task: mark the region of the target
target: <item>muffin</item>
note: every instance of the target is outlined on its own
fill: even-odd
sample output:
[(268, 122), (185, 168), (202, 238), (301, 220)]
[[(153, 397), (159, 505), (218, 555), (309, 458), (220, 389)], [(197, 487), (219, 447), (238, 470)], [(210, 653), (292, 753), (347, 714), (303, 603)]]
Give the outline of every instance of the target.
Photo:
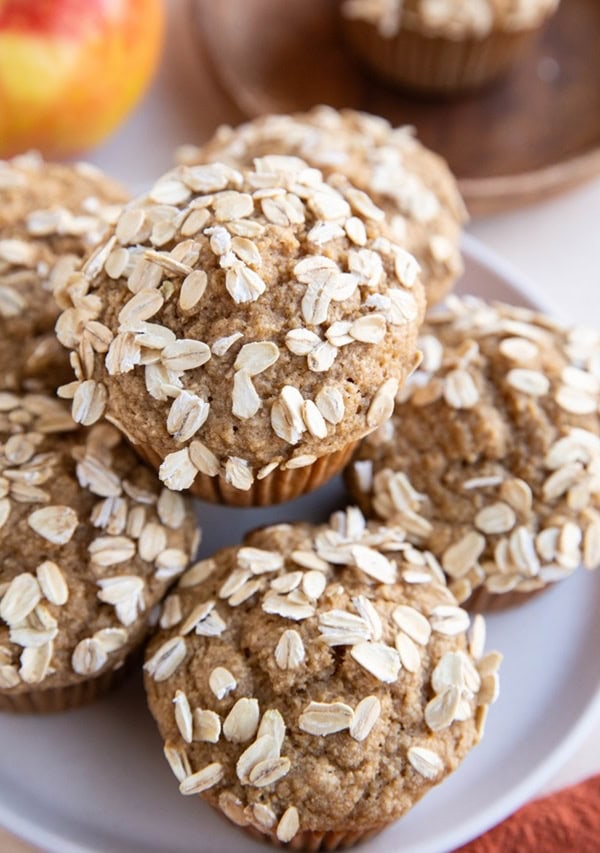
[(160, 630), (147, 647), (145, 682), (149, 705), (164, 741), (165, 756), (184, 795), (199, 794), (234, 823), (264, 839), (306, 850), (335, 849), (366, 839), (403, 815), (431, 788), (453, 771), (481, 737), (486, 708), (497, 696), (500, 654), (483, 655), (485, 625), (478, 615), (468, 637), (469, 615), (457, 606), (433, 557), (405, 543), (402, 529), (366, 523), (358, 509), (334, 515), (329, 525), (279, 525), (251, 533), (242, 547), (228, 548), (188, 570), (163, 606)]
[(144, 467), (114, 428), (104, 423), (86, 431), (74, 424), (63, 404), (45, 395), (0, 393), (0, 695), (0, 709), (18, 712), (42, 712), (64, 710), (92, 700), (109, 688), (130, 655), (140, 647), (148, 629), (151, 611), (176, 577), (185, 570), (196, 548), (198, 535), (191, 507), (181, 496), (160, 488), (152, 471)]
[(447, 95), (484, 86), (501, 77), (526, 51), (544, 23), (557, 9), (560, 0), (340, 0), (343, 29), (349, 45), (368, 68), (388, 82), (422, 93)]
[(598, 407), (600, 400), (600, 334), (580, 328), (567, 328), (534, 311), (475, 299), (450, 297), (445, 309), (429, 316), (420, 342), (424, 355), (423, 363), (397, 401), (394, 417), (384, 429), (364, 442), (348, 472), (348, 486), (365, 511), (404, 526), (412, 542), (425, 543), (440, 561), (458, 601), (478, 609), (497, 609), (518, 603), (548, 585), (569, 576), (581, 564), (591, 570), (600, 564), (600, 426)]
[[(114, 231), (57, 295), (66, 307), (56, 326), (60, 341), (76, 353), (77, 382), (61, 390), (62, 396), (73, 398), (73, 419), (88, 425), (104, 414), (158, 470), (161, 481), (175, 491), (189, 488), (200, 498), (240, 505), (265, 504), (290, 499), (321, 484), (347, 462), (357, 440), (380, 425), (392, 412), (395, 393), (419, 361), (415, 340), (425, 305), (416, 259), (389, 236), (382, 212), (367, 195), (336, 175), (325, 182), (320, 172), (296, 158), (274, 156), (257, 159), (253, 170), (238, 171), (222, 163), (180, 168), (160, 178), (148, 194), (125, 208)], [(80, 343), (87, 331), (91, 341), (90, 352), (83, 352)]]
[(7, 161), (0, 161), (0, 390), (19, 390), (23, 385), (29, 390), (53, 389), (73, 376), (66, 353), (56, 340), (53, 329), (59, 311), (51, 294), (55, 285), (73, 269), (85, 252), (100, 242), (108, 224), (115, 220), (120, 204), (126, 200), (124, 191), (95, 168), (86, 164), (69, 165), (44, 162), (38, 155), (30, 153)]
[(268, 115), (234, 128), (223, 125), (203, 147), (185, 146), (178, 151), (180, 161), (189, 164), (221, 160), (237, 168), (251, 166), (255, 158), (270, 154), (285, 154), (298, 156), (327, 175), (340, 171), (356, 186), (368, 193), (385, 212), (396, 239), (414, 255), (419, 263), (428, 306), (440, 301), (451, 288), (463, 269), (459, 246), (461, 228), (466, 219), (466, 212), (455, 180), (443, 159), (419, 143), (410, 127), (394, 128), (383, 118), (347, 109), (339, 111), (327, 106), (318, 106), (305, 113), (290, 115)]

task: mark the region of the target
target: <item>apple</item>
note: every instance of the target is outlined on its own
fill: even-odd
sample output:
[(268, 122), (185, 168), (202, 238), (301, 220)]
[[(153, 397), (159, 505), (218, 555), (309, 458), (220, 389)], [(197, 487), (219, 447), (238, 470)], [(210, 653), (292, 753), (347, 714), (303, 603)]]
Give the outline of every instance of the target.
[(150, 80), (159, 57), (164, 25), (163, 0), (0, 0), (0, 156), (4, 157), (35, 147), (46, 155), (57, 156), (78, 153), (96, 144), (109, 134), (138, 100)]

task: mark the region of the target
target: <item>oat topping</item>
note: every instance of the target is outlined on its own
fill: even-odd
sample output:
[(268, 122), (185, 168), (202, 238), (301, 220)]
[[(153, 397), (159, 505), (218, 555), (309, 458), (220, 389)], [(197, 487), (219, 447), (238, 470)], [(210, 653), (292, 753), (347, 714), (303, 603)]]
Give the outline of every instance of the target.
[(443, 308), (431, 313), (421, 344), (426, 357), (398, 397), (394, 416), (385, 429), (368, 438), (348, 478), (355, 495), (380, 517), (404, 527), (408, 540), (426, 545), (437, 555), (459, 601), (464, 601), (481, 585), (496, 594), (512, 591), (530, 592), (569, 575), (581, 564), (590, 569), (600, 566), (600, 467), (600, 334), (581, 328), (567, 328), (532, 310), (488, 303), (471, 297), (451, 297)]
[(468, 37), (485, 38), (495, 29), (512, 31), (532, 28), (537, 26), (557, 8), (559, 0), (343, 0), (342, 13), (347, 19), (364, 21), (373, 25), (384, 38), (394, 38), (402, 28), (419, 31), (430, 36), (446, 36), (452, 38), (464, 38)]
[[(223, 126), (203, 148), (188, 146), (179, 152), (181, 162), (190, 165), (222, 160), (237, 168), (252, 166), (255, 158), (274, 154), (298, 156), (327, 175), (340, 171), (363, 192), (352, 197), (355, 213), (343, 224), (332, 221), (320, 221), (309, 230), (308, 238), (316, 247), (321, 248), (345, 235), (357, 249), (353, 254), (352, 264), (364, 267), (371, 259), (375, 273), (378, 265), (369, 249), (364, 217), (375, 213), (368, 195), (387, 214), (394, 236), (415, 256), (423, 271), (423, 279), (429, 304), (439, 301), (462, 271), (462, 264), (458, 246), (460, 227), (466, 215), (454, 180), (444, 162), (417, 142), (410, 127), (393, 128), (382, 118), (350, 110), (337, 111), (329, 107), (319, 106), (306, 113), (291, 115), (268, 115), (234, 128)], [(399, 277), (408, 288), (414, 275), (414, 260), (400, 253), (397, 257)], [(390, 14), (394, 14), (391, 8), (398, 0), (390, 0)]]
[(299, 633), (294, 630), (289, 629), (283, 632), (277, 645), (274, 652), (276, 663), (280, 669), (292, 669), (300, 666), (303, 662), (305, 658), (305, 651), (302, 639)]
[(183, 779), (180, 784), (179, 789), (182, 794), (187, 795), (197, 795), (219, 783), (223, 777), (223, 767), (218, 763), (214, 763)]
[[(377, 784), (379, 762), (375, 757), (386, 739), (386, 782), (399, 794), (405, 784), (425, 786), (440, 780), (478, 737), (485, 704), (496, 695), (500, 654), (484, 655), (485, 627), (481, 616), (473, 620), (457, 605), (431, 555), (408, 544), (400, 528), (367, 522), (357, 509), (335, 514), (327, 526), (280, 525), (252, 533), (243, 546), (223, 550), (182, 577), (175, 594), (182, 614), (176, 625), (166, 625), (151, 643), (145, 670), (149, 701), (166, 743), (165, 753), (183, 792), (200, 791), (234, 821), (289, 841), (299, 832), (341, 825), (350, 810), (371, 808), (369, 797), (361, 807), (361, 792)], [(353, 767), (353, 796), (326, 803), (324, 779), (339, 780), (349, 766)], [(225, 627), (218, 638), (194, 632), (191, 627), (218, 608)], [(420, 583), (400, 581), (404, 570), (421, 565)], [(163, 665), (180, 649), (174, 664)], [(173, 609), (167, 600), (162, 611)], [(402, 709), (399, 727), (397, 709)]]
[(31, 153), (0, 162), (0, 200), (2, 208), (0, 223), (0, 359), (3, 366), (0, 384), (2, 388), (19, 389), (24, 384), (30, 390), (39, 390), (47, 386), (49, 374), (57, 384), (70, 376), (68, 361), (51, 332), (59, 310), (51, 294), (65, 276), (69, 275), (85, 252), (101, 241), (109, 225), (115, 223), (119, 210), (118, 203), (125, 200), (124, 192), (98, 171), (82, 164), (71, 166), (44, 162), (38, 155)]
[[(148, 195), (130, 204), (119, 217), (114, 234), (56, 292), (64, 311), (57, 324), (58, 339), (71, 351), (76, 381), (60, 388), (60, 396), (72, 400), (73, 418), (86, 426), (105, 416), (136, 442), (147, 446), (163, 460), (158, 476), (170, 490), (189, 489), (198, 474), (221, 477), (235, 489), (245, 491), (277, 466), (285, 469), (302, 467), (379, 426), (390, 415), (396, 390), (414, 366), (415, 331), (424, 308), (417, 261), (388, 233), (381, 208), (339, 176), (327, 182), (320, 172), (296, 157), (271, 155), (256, 159), (252, 170), (239, 171), (223, 164), (182, 166), (160, 179)], [(306, 243), (306, 231), (323, 224), (340, 228), (317, 245)], [(360, 224), (365, 238), (357, 249), (343, 228), (349, 221), (352, 234)], [(192, 232), (189, 220), (202, 210), (199, 228)]]
[(164, 643), (146, 663), (144, 668), (151, 675), (155, 681), (160, 682), (168, 679), (176, 670), (181, 662), (185, 659), (187, 652), (185, 640), (181, 637), (177, 636)]
[(421, 747), (411, 747), (407, 753), (408, 760), (414, 769), (424, 777), (430, 779), (434, 779), (439, 775), (443, 768), (443, 761), (434, 751)]
[[(0, 547), (0, 646), (5, 652), (0, 688), (4, 692), (27, 692), (29, 685), (60, 686), (122, 664), (127, 652), (143, 638), (151, 607), (161, 598), (168, 582), (184, 572), (195, 544), (195, 524), (187, 502), (159, 487), (153, 475), (142, 466), (114, 429), (105, 424), (86, 430), (77, 427), (62, 403), (46, 395), (19, 395), (2, 392), (0, 396), (0, 481), (3, 493), (2, 504), (3, 535)], [(142, 513), (143, 524), (131, 522)]]
[(292, 840), (297, 833), (300, 827), (299, 813), (296, 807), (290, 806), (283, 814), (277, 826), (276, 834), (279, 841), (286, 843)]
[(299, 717), (298, 726), (300, 730), (316, 736), (326, 736), (349, 728), (354, 716), (353, 708), (342, 702), (326, 703), (311, 702)]
[(210, 672), (209, 680), (209, 684), (212, 691), (218, 699), (221, 699), (236, 688), (237, 684), (235, 677), (225, 667), (217, 667)]

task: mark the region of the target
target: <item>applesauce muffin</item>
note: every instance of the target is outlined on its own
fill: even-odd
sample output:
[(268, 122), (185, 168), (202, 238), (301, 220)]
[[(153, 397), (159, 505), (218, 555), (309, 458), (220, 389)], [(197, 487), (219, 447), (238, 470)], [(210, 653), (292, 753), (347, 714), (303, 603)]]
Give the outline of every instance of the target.
[(340, 0), (343, 29), (349, 44), (359, 58), (374, 72), (386, 80), (422, 93), (449, 94), (472, 89), (488, 84), (504, 74), (526, 51), (544, 23), (557, 9), (560, 0)]
[(457, 599), (479, 609), (494, 609), (517, 603), (532, 593), (568, 576), (582, 564), (590, 570), (600, 565), (600, 419), (600, 335), (595, 331), (566, 327), (534, 311), (501, 304), (488, 304), (473, 297), (450, 297), (444, 309), (429, 316), (420, 343), (424, 353), (423, 363), (397, 401), (394, 417), (384, 429), (364, 442), (348, 472), (349, 489), (365, 511), (404, 526), (411, 541), (425, 544), (441, 562)]
[(124, 190), (89, 164), (70, 165), (44, 162), (38, 154), (30, 153), (0, 163), (0, 389), (18, 390), (24, 382), (29, 390), (53, 389), (72, 376), (67, 354), (57, 341), (52, 329), (59, 313), (51, 292), (57, 283), (74, 268), (82, 256), (100, 241), (109, 223), (115, 221), (120, 205), (126, 198)]
[(440, 301), (451, 288), (463, 269), (459, 246), (461, 231), (466, 218), (466, 211), (455, 180), (443, 159), (417, 141), (412, 127), (393, 128), (384, 118), (348, 109), (339, 111), (327, 106), (318, 106), (307, 112), (291, 115), (267, 115), (236, 127), (222, 126), (203, 147), (183, 146), (178, 153), (180, 161), (189, 164), (221, 160), (237, 168), (251, 166), (255, 158), (271, 154), (297, 155), (326, 174), (341, 172), (356, 186), (369, 194), (385, 212), (396, 239), (414, 255), (419, 263), (428, 306)]
[[(74, 351), (78, 381), (61, 390), (62, 396), (73, 398), (73, 419), (88, 425), (104, 415), (126, 434), (139, 452), (158, 469), (161, 481), (173, 490), (189, 489), (208, 500), (244, 505), (280, 502), (316, 487), (346, 463), (356, 441), (390, 417), (396, 392), (419, 361), (415, 340), (425, 305), (416, 259), (389, 236), (383, 213), (368, 196), (338, 176), (325, 182), (320, 172), (297, 158), (273, 156), (257, 159), (253, 170), (238, 171), (222, 163), (179, 168), (160, 178), (148, 194), (125, 208), (113, 233), (66, 284), (58, 296), (65, 309), (56, 326), (60, 342)], [(81, 340), (87, 332), (90, 350), (82, 350)]]
[(483, 655), (485, 624), (479, 615), (470, 629), (469, 615), (457, 605), (434, 558), (406, 543), (402, 529), (367, 523), (357, 508), (334, 514), (329, 525), (283, 524), (253, 532), (241, 547), (228, 548), (190, 568), (163, 606), (160, 630), (147, 647), (145, 681), (149, 705), (164, 741), (165, 756), (185, 796), (199, 794), (236, 824), (262, 837), (300, 849), (333, 849), (365, 839), (403, 815), (431, 788), (451, 773), (480, 738), (487, 707), (497, 696), (500, 654)]
[(185, 570), (196, 549), (198, 534), (191, 506), (180, 496), (160, 487), (153, 472), (142, 465), (114, 427), (104, 423), (87, 430), (76, 427), (64, 405), (47, 395), (0, 393), (0, 697), (0, 709), (20, 712), (64, 710), (92, 700), (111, 685), (130, 653), (139, 648), (148, 630), (150, 613), (174, 579)]

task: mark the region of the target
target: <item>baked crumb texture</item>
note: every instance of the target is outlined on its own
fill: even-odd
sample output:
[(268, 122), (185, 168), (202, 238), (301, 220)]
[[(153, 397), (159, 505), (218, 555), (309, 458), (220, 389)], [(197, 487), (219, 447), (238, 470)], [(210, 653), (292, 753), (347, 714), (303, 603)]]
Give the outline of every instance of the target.
[(418, 262), (389, 234), (381, 208), (338, 174), (325, 181), (321, 173), (295, 157), (270, 156), (255, 160), (254, 170), (238, 171), (225, 164), (182, 166), (162, 177), (146, 196), (125, 207), (113, 232), (85, 262), (80, 272), (67, 276), (56, 291), (63, 312), (55, 327), (60, 341), (72, 351), (77, 380), (60, 389), (60, 396), (72, 399), (73, 419), (87, 426), (105, 416), (160, 465), (159, 478), (174, 491), (191, 488), (197, 475), (221, 478), (235, 490), (246, 491), (274, 471), (308, 467), (322, 457), (340, 451), (384, 422), (391, 413), (396, 392), (419, 361), (415, 340), (425, 307)]
[(446, 305), (429, 316), (419, 341), (425, 358), (398, 398), (393, 419), (364, 443), (347, 473), (351, 491), (366, 512), (403, 526), (410, 540), (425, 545), (436, 555), (450, 580), (450, 588), (461, 603), (482, 586), (490, 593), (533, 592), (568, 576), (581, 565), (590, 570), (600, 565), (600, 420), (600, 334), (587, 328), (567, 328), (538, 312), (496, 303), (488, 304), (473, 297), (450, 297)]
[(413, 128), (407, 126), (394, 128), (383, 118), (348, 109), (339, 111), (327, 106), (318, 106), (307, 112), (290, 115), (267, 115), (236, 127), (222, 126), (203, 147), (185, 146), (176, 152), (180, 162), (187, 165), (220, 160), (236, 168), (251, 167), (255, 158), (271, 154), (296, 155), (327, 175), (340, 171), (357, 187), (368, 193), (385, 212), (394, 237), (413, 254), (419, 263), (428, 305), (438, 302), (445, 296), (463, 270), (459, 244), (462, 228), (467, 216), (456, 182), (444, 160), (421, 144), (415, 137)]
[(314, 844), (315, 839), (356, 839), (385, 826), (405, 813), (425, 792), (452, 772), (481, 736), (487, 706), (497, 698), (499, 653), (484, 654), (485, 626), (481, 615), (471, 620), (446, 587), (443, 573), (432, 555), (409, 545), (401, 528), (365, 522), (358, 508), (335, 514), (328, 526), (280, 525), (252, 533), (241, 547), (226, 549), (190, 568), (163, 605), (159, 630), (147, 650), (145, 681), (149, 703), (165, 743), (165, 756), (184, 795), (200, 794), (235, 823), (294, 846)]
[(64, 404), (45, 395), (22, 395), (0, 392), (0, 707), (20, 710), (19, 697), (33, 696), (31, 710), (46, 710), (42, 697), (102, 676), (121, 667), (128, 653), (141, 644), (149, 624), (151, 610), (178, 575), (185, 571), (197, 545), (197, 530), (191, 507), (183, 497), (160, 487), (154, 474), (142, 465), (115, 429), (106, 423), (86, 430), (74, 424)]
[(34, 391), (57, 386), (72, 376), (67, 354), (57, 341), (52, 329), (59, 312), (52, 293), (56, 280), (74, 269), (82, 257), (102, 240), (108, 226), (116, 221), (121, 204), (126, 200), (124, 191), (93, 167), (86, 164), (65, 165), (44, 162), (39, 155), (30, 153), (0, 163), (0, 390), (18, 390), (22, 387)]

